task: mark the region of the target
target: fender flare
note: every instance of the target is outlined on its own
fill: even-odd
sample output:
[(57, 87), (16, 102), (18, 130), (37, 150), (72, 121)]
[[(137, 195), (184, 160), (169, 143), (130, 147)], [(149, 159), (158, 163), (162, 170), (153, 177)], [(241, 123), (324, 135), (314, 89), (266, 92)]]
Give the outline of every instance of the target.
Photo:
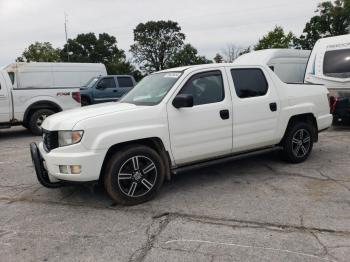
[(57, 103), (47, 100), (43, 100), (35, 102), (28, 107), (25, 112), (23, 118), (23, 122), (27, 122), (27, 119), (30, 112), (34, 109), (54, 109), (58, 112), (62, 111), (63, 110)]

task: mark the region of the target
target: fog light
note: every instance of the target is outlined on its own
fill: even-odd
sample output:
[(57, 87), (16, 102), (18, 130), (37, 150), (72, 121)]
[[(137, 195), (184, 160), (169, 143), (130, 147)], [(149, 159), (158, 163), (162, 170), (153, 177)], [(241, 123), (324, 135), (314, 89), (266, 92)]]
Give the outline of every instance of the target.
[(81, 166), (79, 165), (72, 165), (70, 166), (71, 174), (80, 174), (81, 172)]
[(65, 165), (59, 165), (59, 169), (60, 173), (64, 174), (68, 174), (68, 167)]

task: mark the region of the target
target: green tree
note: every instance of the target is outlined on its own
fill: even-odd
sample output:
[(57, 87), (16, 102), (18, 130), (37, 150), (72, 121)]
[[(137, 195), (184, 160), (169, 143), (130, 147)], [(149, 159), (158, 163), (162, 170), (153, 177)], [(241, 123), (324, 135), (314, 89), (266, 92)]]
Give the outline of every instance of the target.
[(255, 47), (254, 49), (257, 50), (267, 49), (274, 48), (289, 48), (293, 43), (294, 38), (295, 38), (292, 32), (286, 33), (284, 31), (282, 27), (278, 26), (276, 26), (273, 30), (269, 32), (260, 39), (258, 43)]
[(215, 63), (223, 63), (223, 56), (221, 54), (217, 53), (213, 59)]
[(173, 54), (177, 53), (182, 46), (185, 36), (181, 31), (181, 28), (177, 22), (169, 21), (150, 21), (146, 23), (140, 23), (134, 30), (134, 44), (131, 46), (130, 51), (133, 55), (136, 62), (140, 64), (142, 69), (148, 72), (158, 71), (166, 68)]
[(312, 49), (317, 40), (324, 37), (334, 36), (341, 35), (349, 33), (350, 19), (350, 0), (337, 0), (335, 1), (331, 1), (323, 2), (318, 5), (318, 9), (314, 12), (318, 14), (311, 18), (304, 28), (303, 33), (299, 38), (295, 39), (294, 44), (297, 48), (308, 49)]
[(72, 62), (95, 63), (101, 63), (105, 64), (108, 74), (132, 74), (135, 70), (134, 66), (130, 62), (126, 60), (125, 52), (118, 48), (116, 38), (106, 33), (98, 34), (98, 39), (94, 33), (89, 33), (85, 34), (80, 34), (74, 39), (69, 39), (67, 44), (65, 44), (61, 52), (61, 57), (62, 61), (68, 62), (68, 53), (69, 55), (69, 61)]
[(198, 55), (198, 52), (196, 48), (189, 44), (186, 44), (174, 54), (171, 56), (169, 61), (166, 66), (166, 67), (171, 68), (175, 67), (191, 65), (206, 64), (211, 63), (211, 61), (206, 58), (206, 57)]
[(41, 42), (36, 42), (33, 44), (29, 45), (29, 47), (24, 50), (21, 57), (18, 57), (16, 61), (21, 62), (59, 62), (60, 60), (60, 50), (53, 47), (51, 43), (47, 42), (39, 43)]

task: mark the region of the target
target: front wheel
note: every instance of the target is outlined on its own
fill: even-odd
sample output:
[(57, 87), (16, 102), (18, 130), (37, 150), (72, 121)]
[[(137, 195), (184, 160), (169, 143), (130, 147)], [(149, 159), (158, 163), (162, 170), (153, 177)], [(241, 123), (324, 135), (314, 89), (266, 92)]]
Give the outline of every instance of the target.
[(285, 137), (283, 143), (283, 155), (285, 159), (289, 162), (294, 163), (299, 163), (305, 161), (309, 156), (312, 150), (313, 146), (313, 126), (307, 123), (296, 123), (288, 129)]
[(165, 169), (163, 161), (157, 152), (150, 148), (145, 146), (129, 146), (112, 156), (109, 163), (108, 163), (106, 176), (104, 181), (106, 190), (111, 198), (119, 204), (128, 205), (136, 205), (147, 201), (151, 199), (156, 195), (164, 181), (165, 173)]

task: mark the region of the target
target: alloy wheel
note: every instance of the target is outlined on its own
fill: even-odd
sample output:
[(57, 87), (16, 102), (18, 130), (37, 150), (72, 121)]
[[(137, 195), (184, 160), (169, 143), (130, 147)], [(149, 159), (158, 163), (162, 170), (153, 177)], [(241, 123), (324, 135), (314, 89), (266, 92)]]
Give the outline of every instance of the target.
[(302, 158), (306, 156), (308, 153), (310, 149), (311, 143), (311, 136), (308, 130), (304, 129), (299, 129), (301, 130), (297, 130), (293, 136), (292, 141), (292, 149), (294, 156), (298, 158)]
[(134, 156), (128, 159), (124, 162), (119, 170), (117, 180), (118, 178), (118, 185), (121, 191), (126, 195), (134, 198), (143, 196), (150, 192), (154, 186), (157, 180), (157, 168), (154, 162), (149, 158), (145, 156), (137, 155), (139, 156)]

